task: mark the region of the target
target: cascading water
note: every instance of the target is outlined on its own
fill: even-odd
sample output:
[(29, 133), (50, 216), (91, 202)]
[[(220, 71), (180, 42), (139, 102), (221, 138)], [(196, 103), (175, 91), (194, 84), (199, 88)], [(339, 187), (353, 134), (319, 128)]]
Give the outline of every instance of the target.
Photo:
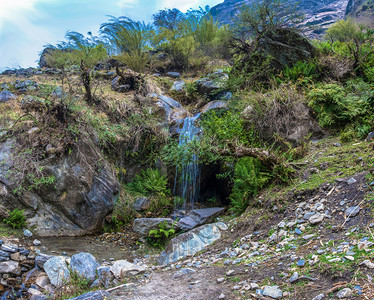
[[(183, 211), (186, 213), (194, 208), (194, 203), (198, 200), (200, 187), (200, 168), (198, 164), (198, 156), (195, 154), (191, 156), (187, 152), (185, 156), (191, 158), (182, 166), (176, 168), (176, 172), (174, 188), (174, 195), (176, 196), (175, 205), (176, 211)], [(201, 129), (195, 126), (195, 121), (199, 118), (200, 114), (198, 114), (192, 117), (187, 117), (184, 121), (183, 127), (180, 132), (179, 141), (179, 145), (184, 145), (198, 138)]]

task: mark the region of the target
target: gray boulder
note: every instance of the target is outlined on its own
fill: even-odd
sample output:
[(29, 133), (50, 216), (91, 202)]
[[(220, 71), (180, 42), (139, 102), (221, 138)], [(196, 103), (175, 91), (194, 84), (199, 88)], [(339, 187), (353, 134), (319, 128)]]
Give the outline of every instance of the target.
[(189, 216), (182, 218), (178, 223), (178, 227), (185, 231), (190, 230), (198, 226), (209, 223), (214, 221), (214, 219), (224, 211), (224, 208), (220, 208), (216, 207), (215, 208), (195, 209), (190, 212)]
[(165, 228), (170, 229), (171, 229), (173, 225), (174, 221), (172, 219), (168, 218), (138, 218), (140, 219), (135, 219), (133, 223), (133, 230), (140, 235), (144, 236), (148, 236), (150, 230), (157, 229), (159, 229), (159, 224), (165, 222), (167, 227)]
[(81, 253), (71, 256), (70, 269), (73, 271), (77, 273), (81, 276), (89, 280), (90, 283), (94, 282), (96, 278), (97, 268), (101, 266), (100, 265), (96, 259), (92, 254), (88, 253)]
[(195, 82), (198, 92), (202, 94), (209, 95), (213, 94), (215, 92), (221, 91), (226, 85), (227, 82), (229, 78), (228, 74), (218, 71), (211, 74), (210, 74), (206, 77), (200, 79)]
[(313, 45), (309, 42), (307, 38), (294, 31), (287, 29), (279, 28), (269, 33), (261, 39), (259, 41), (257, 50), (263, 53), (264, 55), (272, 57), (271, 62), (272, 67), (278, 70), (280, 70), (287, 66), (291, 66), (300, 61), (306, 61), (314, 57), (316, 53), (316, 50)]
[(201, 113), (205, 113), (213, 109), (218, 109), (225, 108), (227, 106), (227, 102), (219, 100), (214, 100), (216, 101), (211, 101), (207, 104), (201, 109)]
[(110, 270), (115, 277), (120, 280), (122, 280), (127, 276), (133, 276), (144, 273), (147, 269), (145, 267), (131, 263), (125, 260), (121, 260), (114, 262), (114, 263), (110, 268)]
[(0, 274), (7, 274), (20, 275), (21, 270), (18, 262), (10, 260), (11, 261), (0, 262)]
[(178, 102), (169, 97), (159, 94), (153, 93), (151, 93), (147, 95), (147, 97), (152, 99), (157, 103), (155, 103), (157, 107), (158, 107), (162, 110), (164, 114), (164, 118), (167, 123), (171, 123), (176, 122), (176, 123), (181, 122), (189, 115), (186, 109)]
[(167, 72), (167, 76), (171, 77), (172, 78), (180, 78), (181, 76), (181, 74), (177, 72)]
[(35, 262), (38, 268), (43, 269), (44, 269), (44, 265), (49, 259), (53, 258), (53, 256), (41, 253), (39, 253), (35, 258)]
[(185, 89), (186, 84), (185, 83), (183, 80), (177, 80), (179, 81), (175, 81), (171, 89), (171, 91), (173, 91), (179, 93), (183, 92)]
[(110, 298), (110, 294), (107, 291), (103, 290), (97, 290), (99, 291), (95, 291), (84, 294), (74, 298), (70, 298), (70, 300), (103, 300), (108, 299)]
[(158, 265), (166, 265), (188, 256), (193, 255), (202, 250), (209, 245), (220, 238), (221, 234), (218, 226), (214, 224), (207, 224), (209, 225), (204, 225), (186, 233), (180, 235), (171, 240), (164, 251), (160, 255), (158, 261)]
[(70, 272), (66, 264), (66, 258), (61, 256), (57, 256), (48, 260), (44, 265), (44, 269), (50, 281), (54, 286), (59, 287), (63, 286), (70, 278)]
[(4, 90), (0, 92), (0, 102), (7, 102), (9, 101), (17, 98), (16, 95), (15, 95), (9, 91), (5, 90)]
[(98, 279), (99, 283), (98, 281), (99, 286), (104, 286), (102, 287), (109, 288), (112, 284), (114, 279), (114, 275), (113, 274), (110, 270), (110, 267), (108, 266), (102, 266), (97, 268)]
[(151, 202), (151, 200), (149, 198), (145, 197), (140, 197), (135, 201), (134, 205), (134, 209), (139, 212), (148, 210), (150, 206)]

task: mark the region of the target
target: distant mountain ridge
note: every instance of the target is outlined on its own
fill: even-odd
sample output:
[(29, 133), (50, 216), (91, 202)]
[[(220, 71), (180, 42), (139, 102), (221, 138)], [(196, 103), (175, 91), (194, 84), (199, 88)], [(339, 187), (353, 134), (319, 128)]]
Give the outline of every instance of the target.
[[(368, 20), (374, 23), (374, 0), (301, 0), (298, 5), (305, 13), (306, 18), (304, 22), (305, 26), (313, 26), (313, 29), (306, 33), (311, 36), (317, 36), (322, 33), (332, 24), (348, 15), (360, 19)], [(258, 2), (260, 0), (225, 0), (224, 2), (212, 7), (211, 12), (213, 18), (222, 24), (228, 24), (233, 23), (239, 12), (241, 6), (246, 5), (250, 5)], [(292, 5), (292, 1), (290, 1), (290, 5)]]

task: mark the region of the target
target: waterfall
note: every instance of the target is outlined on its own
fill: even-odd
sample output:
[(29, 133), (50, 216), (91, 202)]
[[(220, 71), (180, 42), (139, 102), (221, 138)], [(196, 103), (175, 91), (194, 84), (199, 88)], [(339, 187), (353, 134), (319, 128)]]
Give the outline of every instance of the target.
[[(177, 167), (176, 171), (174, 189), (174, 195), (176, 196), (175, 205), (175, 211), (182, 211), (186, 212), (192, 210), (194, 207), (194, 203), (198, 200), (200, 187), (200, 168), (198, 164), (198, 157), (195, 153), (191, 159), (182, 166)], [(187, 117), (184, 121), (183, 127), (180, 132), (179, 141), (179, 145), (184, 145), (188, 143), (197, 138), (201, 128), (195, 127), (195, 121), (199, 118), (200, 114), (198, 114), (192, 117)]]

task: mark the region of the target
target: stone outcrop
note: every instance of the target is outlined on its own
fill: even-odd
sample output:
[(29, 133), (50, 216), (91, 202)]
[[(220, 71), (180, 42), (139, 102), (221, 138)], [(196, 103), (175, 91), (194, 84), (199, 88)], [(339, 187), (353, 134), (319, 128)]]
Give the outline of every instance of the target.
[(212, 208), (198, 209), (191, 210), (191, 211), (188, 216), (184, 217), (178, 222), (178, 226), (183, 230), (187, 231), (204, 224), (210, 223), (214, 221), (214, 219), (224, 211), (224, 208), (216, 207)]
[(77, 236), (92, 233), (101, 229), (104, 218), (112, 211), (115, 199), (118, 194), (119, 185), (109, 166), (88, 143), (80, 142), (81, 153), (71, 153), (60, 158), (51, 156), (44, 165), (45, 173), (54, 177), (54, 184), (45, 186), (37, 190), (25, 191), (22, 195), (18, 196), (12, 193), (18, 186), (23, 174), (14, 172), (9, 177), (9, 172), (14, 169), (13, 153), (16, 153), (17, 143), (16, 139), (9, 139), (0, 144), (0, 191), (0, 201), (4, 209), (11, 211), (16, 208), (25, 209), (26, 219), (29, 227), (35, 226), (35, 233), (41, 236)]

